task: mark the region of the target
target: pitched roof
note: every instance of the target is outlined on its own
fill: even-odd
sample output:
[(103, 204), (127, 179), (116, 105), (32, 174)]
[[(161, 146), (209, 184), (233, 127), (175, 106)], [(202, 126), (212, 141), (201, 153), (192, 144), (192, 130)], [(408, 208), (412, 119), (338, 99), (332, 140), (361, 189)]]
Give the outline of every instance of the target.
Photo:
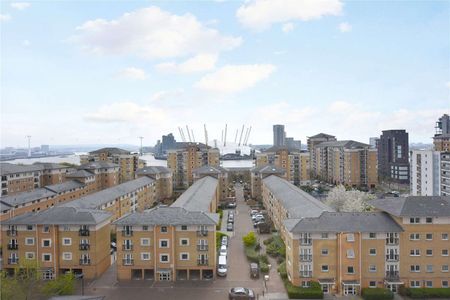
[(262, 151), (264, 153), (271, 153), (283, 150), (287, 150), (289, 153), (293, 152), (297, 153), (300, 152), (300, 149), (292, 147), (284, 146), (273, 146), (269, 148)]
[(44, 169), (47, 170), (64, 169), (70, 169), (73, 167), (56, 163), (37, 162), (36, 162), (32, 165), (39, 166), (44, 170)]
[(113, 224), (120, 225), (138, 225), (142, 224), (149, 225), (215, 225), (216, 223), (207, 213), (196, 211), (189, 211), (184, 208), (170, 206), (172, 207), (156, 207), (152, 209), (146, 210), (143, 212), (137, 212), (129, 214), (113, 222)]
[(84, 164), (81, 165), (77, 168), (80, 170), (85, 169), (83, 170), (88, 170), (106, 168), (119, 168), (119, 165), (110, 162), (104, 161), (93, 161), (95, 162), (91, 162)]
[(323, 142), (315, 146), (318, 147), (342, 147), (347, 149), (366, 148), (370, 146), (370, 145), (351, 140), (344, 140), (340, 141), (331, 141)]
[(115, 147), (107, 147), (92, 151), (88, 153), (90, 154), (98, 154), (106, 152), (109, 154), (130, 154), (130, 151), (129, 151)]
[(111, 213), (101, 210), (94, 210), (82, 209), (71, 207), (63, 207), (59, 206), (57, 207), (53, 207), (43, 211), (28, 213), (15, 217), (7, 221), (4, 221), (3, 224), (16, 225), (30, 224), (31, 225), (37, 224), (50, 225), (74, 225), (78, 224), (83, 225), (95, 225), (107, 220), (113, 215)]
[(381, 212), (325, 212), (318, 217), (314, 218), (303, 218), (297, 221), (296, 226), (291, 227), (289, 231), (294, 233), (309, 232), (399, 232), (403, 231), (402, 227), (395, 222), (388, 214)]
[(56, 193), (60, 193), (83, 187), (84, 187), (84, 184), (79, 182), (75, 180), (71, 180), (61, 183), (50, 185), (43, 187), (45, 188)]
[(307, 138), (335, 138), (335, 136), (323, 133), (321, 133), (314, 135)]
[(4, 176), (5, 175), (13, 174), (18, 173), (32, 172), (36, 171), (40, 171), (42, 170), (42, 166), (38, 165), (22, 165), (7, 163), (0, 163), (0, 175)]
[(28, 192), (24, 192), (14, 195), (12, 195), (1, 197), (1, 201), (4, 203), (9, 205), (13, 207), (34, 201), (49, 197), (56, 195), (56, 193), (52, 191), (45, 188), (38, 188)]
[(74, 171), (76, 172), (66, 174), (66, 177), (73, 178), (83, 178), (95, 176), (94, 174), (90, 172), (83, 169), (82, 170)]
[(405, 216), (406, 217), (410, 216), (421, 217), (419, 216), (428, 217), (426, 216), (432, 217), (436, 216), (443, 217), (450, 217), (450, 196), (410, 196), (408, 197), (396, 197), (372, 200), (369, 204), (378, 209), (399, 217)]
[(136, 174), (139, 175), (147, 175), (166, 174), (170, 174), (171, 172), (169, 168), (162, 166), (148, 166), (143, 168), (137, 169)]
[(274, 165), (268, 164), (270, 165), (258, 166), (257, 166), (251, 169), (251, 172), (254, 173), (259, 174), (257, 173), (266, 174), (280, 174), (282, 175), (286, 173), (286, 170), (282, 168), (280, 168)]
[(198, 180), (183, 193), (170, 207), (181, 207), (187, 210), (192, 211), (198, 211), (209, 212), (210, 204), (215, 195), (218, 184), (218, 180), (210, 176), (206, 176)]
[(208, 165), (204, 165), (206, 166), (203, 166), (194, 170), (193, 171), (194, 174), (214, 174), (212, 175), (227, 173), (227, 169), (224, 168), (219, 166), (217, 167)]
[(333, 209), (329, 207), (309, 194), (284, 179), (274, 175), (272, 175), (263, 179), (264, 185), (272, 192), (277, 200), (281, 202), (282, 206), (287, 210), (289, 215), (288, 218), (319, 217), (324, 211), (333, 211)]
[(132, 192), (138, 189), (154, 182), (154, 180), (150, 178), (146, 177), (140, 177), (140, 178), (129, 181), (110, 188), (106, 189), (100, 191), (62, 204), (59, 206), (74, 207), (90, 209), (99, 209), (103, 205), (116, 199), (122, 196)]

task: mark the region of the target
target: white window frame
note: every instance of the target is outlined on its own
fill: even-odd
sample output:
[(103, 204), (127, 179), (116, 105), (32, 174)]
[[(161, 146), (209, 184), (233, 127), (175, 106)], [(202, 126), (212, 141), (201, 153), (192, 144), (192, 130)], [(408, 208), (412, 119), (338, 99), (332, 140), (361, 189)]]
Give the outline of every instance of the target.
[[(180, 261), (189, 261), (190, 257), (190, 256), (188, 252), (181, 252), (179, 257)], [(183, 255), (187, 255), (187, 258), (185, 259), (182, 258)]]
[[(321, 272), (329, 272), (329, 265), (321, 265)], [(324, 267), (326, 267), (326, 270), (324, 270)]]
[[(441, 256), (445, 256), (445, 257), (449, 256), (449, 250), (447, 249), (442, 249), (441, 252)], [(446, 253), (443, 252), (446, 251)]]
[(421, 287), (420, 282), (420, 280), (414, 280), (410, 281), (410, 287), (413, 288), (419, 288)]
[(419, 273), (420, 271), (420, 265), (410, 265), (410, 272), (415, 273)]
[[(52, 262), (52, 254), (50, 253), (42, 253), (42, 261), (45, 262)], [(50, 259), (51, 260), (46, 260), (43, 258), (47, 255), (49, 255)]]
[(377, 266), (375, 265), (369, 265), (369, 272), (373, 273), (376, 272), (377, 272)]
[[(35, 245), (35, 238), (33, 237), (25, 237), (25, 245), (27, 245), (31, 246)], [(32, 243), (28, 243), (28, 240), (32, 240)]]
[[(67, 261), (71, 261), (73, 258), (72, 252), (63, 252), (62, 255), (62, 260)], [(67, 255), (71, 258), (66, 258), (65, 256)]]
[[(72, 239), (70, 238), (64, 237), (62, 238), (63, 242), (63, 245), (66, 246), (71, 246), (72, 244)], [(69, 240), (69, 243), (65, 243), (66, 240)]]
[[(329, 254), (329, 249), (328, 248), (324, 248), (322, 249), (321, 250), (321, 256), (328, 256)], [(324, 253), (325, 250), (326, 253)]]
[[(441, 267), (441, 271), (444, 272), (449, 272), (449, 266), (447, 265), (442, 265)], [(446, 271), (445, 269), (446, 267)]]
[[(50, 231), (50, 226), (48, 225), (43, 225), (42, 228), (42, 233), (49, 233)], [(49, 230), (44, 230), (47, 228)]]
[(432, 273), (433, 271), (433, 265), (426, 265), (426, 272), (428, 273)]
[[(433, 233), (427, 233), (425, 234), (425, 238), (428, 242), (429, 241), (433, 240)], [(431, 235), (431, 238), (426, 237), (429, 235)]]
[[(151, 260), (151, 253), (149, 252), (141, 252), (140, 257), (142, 261), (147, 261)], [(144, 258), (144, 255), (148, 255), (148, 258)]]
[(347, 254), (347, 258), (351, 258), (351, 259), (355, 258), (355, 251), (352, 249), (347, 249), (346, 254)]
[[(372, 256), (376, 256), (377, 254), (377, 249), (375, 248), (370, 248), (369, 251), (369, 255)], [(372, 250), (374, 250), (374, 253), (371, 253)]]
[[(161, 253), (160, 255), (159, 253), (159, 262), (162, 263), (170, 263), (170, 255), (165, 253)], [(167, 261), (163, 261), (162, 258), (163, 256), (167, 256), (168, 260)]]
[[(150, 238), (141, 238), (140, 241), (140, 245), (143, 246), (151, 246), (150, 242)], [(145, 245), (144, 241), (148, 241), (147, 245), (146, 243)]]
[[(35, 258), (35, 252), (25, 252), (25, 259), (30, 260), (34, 260)], [(32, 257), (30, 258), (28, 257), (30, 253), (31, 255), (32, 253)]]
[[(375, 281), (369, 281), (369, 288), (376, 288), (377, 286), (377, 282)], [(371, 284), (374, 283), (374, 285)]]
[(448, 233), (442, 233), (441, 235), (441, 239), (444, 240), (448, 240)]
[(448, 288), (449, 286), (449, 281), (447, 280), (442, 280), (441, 283), (441, 287), (444, 288)]
[(355, 241), (355, 237), (353, 233), (347, 233), (346, 237), (346, 241), (349, 242), (353, 242)]
[(410, 256), (417, 257), (421, 255), (420, 250), (421, 249), (411, 249), (410, 252)]
[(420, 233), (411, 233), (409, 237), (409, 240), (414, 241), (420, 240)]
[[(432, 288), (433, 286), (433, 281), (431, 280), (426, 280), (425, 283), (425, 287), (428, 288)], [(431, 283), (431, 285), (428, 284)]]
[[(159, 248), (164, 248), (162, 249), (170, 248), (170, 243), (169, 239), (159, 239)], [(164, 241), (167, 242), (167, 246), (165, 247), (164, 247), (160, 244)]]
[[(180, 238), (179, 244), (181, 245), (179, 246), (188, 246), (190, 245), (190, 241), (189, 238)], [(187, 244), (184, 245), (182, 242), (184, 241), (187, 241)]]
[[(52, 240), (50, 239), (42, 239), (42, 240), (41, 244), (43, 248), (48, 248), (52, 247)], [(49, 246), (45, 246), (44, 243), (45, 241), (49, 241)]]

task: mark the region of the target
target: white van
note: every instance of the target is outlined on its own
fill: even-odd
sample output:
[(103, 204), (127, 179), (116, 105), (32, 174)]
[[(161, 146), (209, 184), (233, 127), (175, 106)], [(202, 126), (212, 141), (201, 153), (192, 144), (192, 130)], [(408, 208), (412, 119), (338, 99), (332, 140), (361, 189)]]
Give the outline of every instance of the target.
[(227, 260), (226, 256), (220, 255), (222, 256), (219, 256), (218, 264), (217, 275), (222, 277), (227, 275)]

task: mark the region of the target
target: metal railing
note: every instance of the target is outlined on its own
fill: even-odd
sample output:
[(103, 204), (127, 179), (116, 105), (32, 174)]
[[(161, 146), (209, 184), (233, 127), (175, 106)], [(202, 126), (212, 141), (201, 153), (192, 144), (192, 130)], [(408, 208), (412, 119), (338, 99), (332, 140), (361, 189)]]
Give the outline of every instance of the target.
[(10, 250), (18, 250), (18, 244), (16, 243), (14, 244), (8, 244), (7, 249)]
[(8, 258), (8, 264), (18, 264), (19, 260), (19, 258)]
[(205, 265), (208, 265), (208, 259), (199, 259), (198, 258), (197, 263), (199, 266)]
[(208, 245), (197, 245), (197, 250), (200, 251), (208, 251), (209, 247), (208, 249)]
[(304, 255), (300, 255), (300, 261), (312, 261), (312, 255), (310, 254), (306, 254)]
[(389, 280), (399, 280), (399, 271), (386, 271), (385, 278)]
[(79, 250), (89, 250), (90, 248), (90, 244), (80, 244), (79, 246)]
[(122, 245), (122, 250), (127, 251), (132, 251), (133, 249), (133, 245), (131, 244), (126, 244)]
[(399, 245), (399, 238), (386, 238), (386, 245)]
[(16, 229), (8, 229), (7, 231), (7, 235), (10, 236), (17, 236), (18, 233)]
[(89, 236), (90, 234), (90, 233), (89, 229), (79, 229), (79, 236)]
[(123, 265), (130, 266), (134, 265), (134, 259), (123, 259)]
[(122, 232), (122, 236), (133, 236), (133, 230), (130, 230), (126, 231), (128, 230), (123, 230)]
[(83, 259), (84, 258), (80, 259), (80, 265), (90, 265), (91, 263), (91, 259), (89, 258), (85, 258)]
[(312, 277), (312, 271), (300, 271), (300, 277), (308, 278)]
[(208, 236), (208, 230), (197, 230), (197, 236)]
[(386, 261), (399, 261), (399, 255), (397, 254), (393, 254), (395, 255), (386, 255)]
[(309, 239), (300, 239), (300, 244), (303, 245), (312, 245), (312, 239), (308, 238)]

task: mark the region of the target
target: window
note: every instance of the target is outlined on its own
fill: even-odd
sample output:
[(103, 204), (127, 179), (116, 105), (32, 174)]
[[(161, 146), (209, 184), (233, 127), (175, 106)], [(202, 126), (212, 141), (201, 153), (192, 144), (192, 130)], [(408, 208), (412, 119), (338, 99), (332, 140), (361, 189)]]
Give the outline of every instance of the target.
[(354, 242), (355, 238), (354, 240), (354, 234), (352, 233), (348, 233), (347, 236), (347, 241), (350, 242)]
[(143, 231), (148, 231), (149, 228), (148, 225), (143, 225), (142, 228)]
[(444, 240), (448, 240), (448, 233), (442, 233), (441, 237), (443, 241)]
[(433, 218), (431, 217), (426, 217), (426, 223), (431, 224), (433, 222)]
[(35, 241), (33, 237), (26, 237), (25, 240), (25, 245), (34, 245), (34, 241)]
[(441, 267), (442, 272), (448, 272), (449, 270), (449, 269), (448, 265), (442, 265), (442, 269)]
[(432, 240), (433, 238), (433, 234), (431, 233), (427, 233), (426, 236), (426, 240)]
[(433, 286), (433, 282), (431, 281), (426, 281), (426, 287), (428, 288), (432, 288)]
[(168, 231), (167, 226), (162, 226), (160, 230), (162, 234), (163, 233), (167, 233)]
[(181, 230), (186, 231), (187, 230), (187, 226), (186, 225), (182, 225), (181, 228)]
[(53, 271), (54, 270), (51, 269), (43, 271), (42, 276), (43, 279), (45, 280), (49, 280), (53, 279)]
[(328, 249), (321, 249), (321, 255), (323, 256), (327, 256), (328, 254)]
[(412, 224), (416, 224), (420, 223), (420, 218), (416, 217), (412, 217), (411, 219), (410, 217), (410, 223)]
[(420, 281), (418, 280), (413, 280), (415, 281), (410, 281), (410, 286), (413, 288), (420, 288)]
[(62, 257), (63, 260), (72, 260), (72, 253), (70, 252), (63, 252)]
[(26, 259), (31, 260), (35, 259), (35, 253), (33, 252), (26, 252), (25, 255)]
[(348, 249), (347, 252), (347, 258), (354, 258), (355, 256), (354, 250), (352, 249)]
[(162, 239), (158, 242), (160, 242), (160, 246), (158, 247), (163, 248), (168, 248), (169, 246), (169, 240), (165, 239), (164, 240)]
[(180, 260), (186, 261), (189, 260), (189, 253), (180, 253)]
[(376, 272), (377, 270), (376, 265), (370, 265), (369, 268), (369, 272)]
[(347, 269), (347, 273), (350, 274), (354, 274), (354, 267), (352, 266), (348, 266)]
[(63, 226), (63, 231), (70, 231), (70, 226), (66, 225)]
[(188, 246), (189, 244), (189, 239), (185, 238), (181, 238), (180, 241), (180, 245), (183, 246)]
[(413, 233), (411, 234), (410, 235), (410, 240), (419, 240), (420, 238), (420, 234), (418, 233)]
[(370, 281), (369, 283), (369, 287), (372, 288), (376, 288), (376, 281)]
[(50, 227), (48, 225), (44, 225), (42, 229), (42, 232), (45, 233), (46, 233), (50, 232)]
[(141, 260), (150, 260), (150, 253), (146, 252), (142, 253), (141, 254)]
[(369, 248), (369, 255), (374, 256), (372, 255), (376, 255), (376, 249), (375, 248), (371, 248), (370, 250)]
[(148, 238), (141, 238), (141, 246), (150, 246), (150, 239)]
[(433, 250), (431, 249), (427, 249), (426, 252), (427, 257), (428, 256), (432, 256), (433, 254)]
[(441, 253), (443, 257), (444, 256), (449, 256), (449, 250), (447, 249), (442, 249)]
[(426, 272), (433, 272), (433, 265), (427, 265), (426, 268)]
[(63, 238), (63, 245), (70, 246), (72, 243), (71, 238)]
[(448, 288), (449, 286), (448, 281), (447, 280), (443, 280), (441, 284), (442, 286), (442, 288)]
[(46, 262), (50, 262), (52, 261), (51, 256), (51, 254), (47, 253), (43, 253), (42, 256), (42, 261)]
[(321, 236), (322, 239), (328, 239), (328, 233), (322, 233)]
[(167, 254), (160, 254), (160, 261), (161, 263), (165, 263), (169, 262), (169, 255)]
[(309, 288), (311, 286), (311, 282), (309, 281), (302, 281), (301, 285), (302, 285), (303, 288)]
[(51, 240), (49, 239), (43, 239), (42, 242), (42, 247), (51, 247)]
[(410, 256), (420, 256), (420, 249), (411, 249), (410, 252)]
[(26, 225), (26, 229), (29, 231), (32, 231), (33, 229), (33, 225)]
[(322, 272), (328, 272), (329, 270), (329, 266), (327, 265), (322, 265), (321, 268)]
[(420, 265), (411, 265), (410, 267), (410, 271), (413, 272), (420, 272)]
[(376, 237), (376, 233), (369, 233), (369, 238), (371, 239), (375, 239)]

